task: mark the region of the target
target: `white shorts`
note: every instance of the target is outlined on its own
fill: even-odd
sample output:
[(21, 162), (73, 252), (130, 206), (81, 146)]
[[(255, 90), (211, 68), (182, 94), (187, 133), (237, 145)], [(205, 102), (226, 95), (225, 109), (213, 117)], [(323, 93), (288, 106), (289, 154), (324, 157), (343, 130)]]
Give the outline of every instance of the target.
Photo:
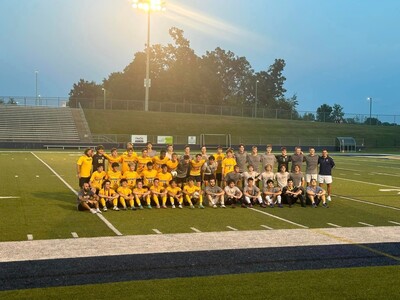
[(305, 178), (307, 183), (310, 183), (311, 179), (316, 179), (317, 181), (318, 175), (319, 174), (306, 174)]
[(324, 183), (328, 184), (332, 183), (333, 179), (332, 181), (332, 176), (330, 175), (318, 175), (318, 182), (320, 183)]

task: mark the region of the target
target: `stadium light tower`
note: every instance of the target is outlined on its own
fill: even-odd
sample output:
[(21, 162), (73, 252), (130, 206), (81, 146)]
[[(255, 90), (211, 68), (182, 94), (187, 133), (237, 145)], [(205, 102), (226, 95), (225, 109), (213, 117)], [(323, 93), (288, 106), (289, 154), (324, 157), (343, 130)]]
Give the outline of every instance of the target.
[(370, 124), (368, 125), (372, 125), (372, 101), (373, 101), (372, 97), (368, 97), (367, 100), (369, 101), (370, 105), (370, 113), (369, 122)]
[(38, 75), (39, 71), (36, 70), (35, 73), (35, 94), (36, 96), (35, 101), (35, 105), (38, 106)]
[(258, 86), (259, 80), (256, 80), (255, 89), (255, 110), (254, 117), (257, 118), (257, 110), (258, 94)]
[(145, 105), (144, 110), (148, 112), (149, 96), (149, 89), (151, 85), (150, 74), (150, 18), (151, 12), (157, 11), (161, 11), (165, 10), (165, 1), (159, 0), (132, 0), (132, 6), (133, 8), (142, 10), (147, 12), (147, 34), (146, 57), (146, 77), (144, 81), (145, 91)]
[(103, 108), (105, 111), (106, 107), (106, 89), (104, 88), (102, 88), (103, 94)]

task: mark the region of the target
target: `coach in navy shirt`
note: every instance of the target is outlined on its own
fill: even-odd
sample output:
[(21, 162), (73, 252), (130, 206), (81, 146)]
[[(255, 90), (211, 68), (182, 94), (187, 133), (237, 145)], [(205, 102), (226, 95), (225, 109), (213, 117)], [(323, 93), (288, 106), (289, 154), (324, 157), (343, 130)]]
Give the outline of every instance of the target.
[(331, 185), (333, 180), (332, 179), (332, 169), (334, 168), (335, 164), (332, 158), (328, 155), (328, 151), (325, 149), (322, 150), (322, 154), (323, 155), (318, 158), (319, 170), (318, 178), (319, 186), (321, 186), (322, 187), (325, 182), (327, 185), (327, 195), (328, 193), (327, 200), (331, 202)]

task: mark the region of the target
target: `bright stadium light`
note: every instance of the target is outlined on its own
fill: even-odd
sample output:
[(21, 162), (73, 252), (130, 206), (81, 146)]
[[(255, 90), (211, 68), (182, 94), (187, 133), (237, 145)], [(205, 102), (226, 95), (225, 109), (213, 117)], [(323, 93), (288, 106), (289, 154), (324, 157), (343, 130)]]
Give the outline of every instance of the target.
[(133, 8), (142, 10), (147, 12), (148, 18), (147, 34), (146, 57), (146, 77), (144, 81), (145, 91), (145, 105), (144, 110), (148, 112), (149, 96), (149, 89), (151, 85), (150, 74), (150, 16), (151, 12), (160, 11), (165, 11), (165, 1), (159, 0), (132, 0), (132, 6)]
[(372, 97), (368, 97), (367, 100), (367, 102), (368, 100), (370, 105), (369, 108), (369, 115), (370, 113), (369, 121), (369, 125), (372, 125), (372, 101), (373, 101)]

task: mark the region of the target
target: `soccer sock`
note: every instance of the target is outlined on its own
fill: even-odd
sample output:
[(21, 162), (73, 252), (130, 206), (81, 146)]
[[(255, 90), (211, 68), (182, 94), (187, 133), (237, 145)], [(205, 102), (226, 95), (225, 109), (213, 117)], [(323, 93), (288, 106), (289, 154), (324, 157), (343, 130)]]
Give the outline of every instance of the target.
[(101, 197), (100, 202), (102, 206), (103, 207), (107, 206), (106, 205), (105, 199), (103, 197), (102, 199)]
[[(157, 196), (155, 195), (153, 195), (153, 201), (157, 204), (155, 205), (159, 206), (159, 201)], [(164, 204), (164, 201), (163, 202)]]
[(138, 206), (141, 206), (141, 202), (138, 196), (135, 196), (136, 202)]
[(174, 205), (174, 197), (170, 197), (170, 201), (171, 205)]
[(130, 207), (134, 207), (134, 202), (133, 198), (131, 199), (129, 199), (129, 203)]
[(203, 203), (203, 195), (200, 195), (199, 198), (199, 205), (202, 205)]
[(113, 199), (113, 205), (114, 207), (118, 205), (118, 198), (114, 198), (116, 199)]
[(260, 195), (257, 199), (260, 204), (264, 203), (263, 202), (263, 201), (261, 196)]
[(248, 198), (250, 197), (245, 197), (245, 201), (249, 204), (251, 203), (250, 199)]
[(147, 205), (150, 205), (151, 204), (151, 200), (149, 195), (147, 196), (146, 197), (146, 201)]
[(273, 203), (272, 202), (271, 198), (269, 197), (271, 196), (266, 196), (266, 199), (269, 204)]
[(278, 204), (281, 204), (281, 195), (279, 195), (278, 194), (277, 199)]
[(123, 207), (126, 207), (126, 203), (124, 198), (122, 197), (120, 197), (120, 202)]
[[(191, 199), (189, 198), (191, 197), (187, 195), (185, 196), (188, 203), (192, 206), (193, 205)], [(181, 205), (181, 202), (180, 203)]]
[[(179, 199), (178, 197), (178, 201), (180, 205), (183, 203), (183, 197), (180, 197)], [(191, 204), (191, 201), (190, 202)]]

